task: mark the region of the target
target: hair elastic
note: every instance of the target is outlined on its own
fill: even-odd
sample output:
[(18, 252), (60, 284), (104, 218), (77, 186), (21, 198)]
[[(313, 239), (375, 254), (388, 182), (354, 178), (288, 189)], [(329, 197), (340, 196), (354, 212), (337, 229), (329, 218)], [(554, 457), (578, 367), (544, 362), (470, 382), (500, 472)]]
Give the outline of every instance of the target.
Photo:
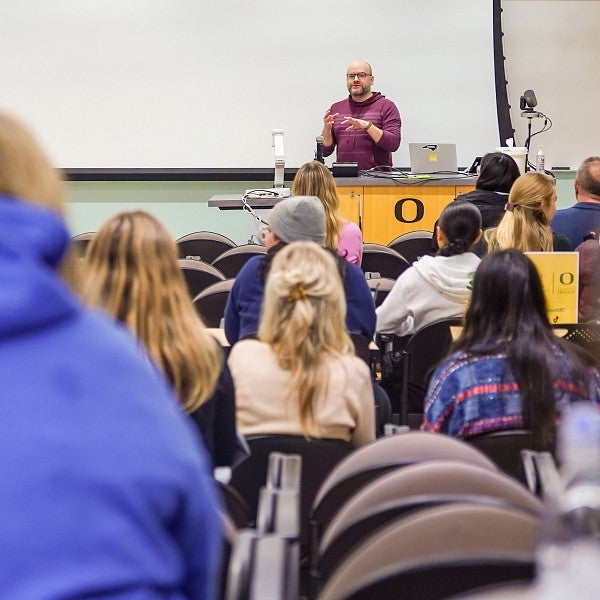
[(295, 302), (301, 299), (306, 299), (307, 293), (305, 289), (301, 283), (297, 283), (295, 289), (291, 290), (288, 294), (287, 298), (290, 303)]

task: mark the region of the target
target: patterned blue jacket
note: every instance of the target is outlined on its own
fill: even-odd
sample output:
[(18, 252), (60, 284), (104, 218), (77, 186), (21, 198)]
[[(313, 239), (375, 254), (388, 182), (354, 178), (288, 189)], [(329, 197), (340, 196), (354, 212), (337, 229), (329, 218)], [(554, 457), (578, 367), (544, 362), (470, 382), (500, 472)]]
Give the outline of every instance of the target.
[[(468, 355), (464, 352), (457, 352), (450, 356), (438, 366), (431, 380), (425, 400), (425, 413), (422, 429), (445, 433), (459, 438), (491, 431), (523, 428), (522, 401), (520, 391), (505, 354), (485, 355)], [(574, 383), (572, 373), (572, 365), (568, 357), (559, 358), (559, 370), (554, 381), (554, 396), (557, 413), (569, 402), (585, 400), (600, 402), (600, 375), (595, 368), (591, 372), (589, 389), (584, 389)]]

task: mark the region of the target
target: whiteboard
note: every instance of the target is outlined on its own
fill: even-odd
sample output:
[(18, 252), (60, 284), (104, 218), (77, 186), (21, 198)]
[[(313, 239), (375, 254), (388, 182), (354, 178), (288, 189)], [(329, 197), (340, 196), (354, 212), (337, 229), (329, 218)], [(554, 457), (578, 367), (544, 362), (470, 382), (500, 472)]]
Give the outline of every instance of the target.
[[(533, 89), (538, 102), (536, 109), (547, 115), (554, 122), (551, 129), (532, 138), (530, 160), (534, 163), (539, 144), (543, 147), (547, 167), (565, 166), (576, 169), (585, 157), (600, 155), (600, 120), (597, 107), (600, 95), (600, 3), (596, 0), (503, 0), (503, 20), (505, 64), (512, 124), (516, 131), (517, 145), (523, 145), (527, 137), (528, 119), (520, 116), (519, 99), (525, 90)], [(545, 119), (532, 119), (532, 133), (542, 128)]]
[(345, 67), (356, 58), (371, 62), (375, 79), (373, 88), (396, 102), (403, 120), (401, 148), (393, 155), (395, 166), (408, 166), (408, 142), (455, 142), (460, 166), (499, 144), (495, 99), (491, 0), (380, 0), (376, 2), (305, 0), (50, 0), (3, 2), (0, 8), (0, 50), (1, 107), (24, 119), (41, 139), (56, 166), (66, 168), (261, 168), (274, 166), (271, 130), (284, 129), (286, 167), (295, 168), (314, 157), (315, 137), (320, 133), (325, 109), (347, 95)]

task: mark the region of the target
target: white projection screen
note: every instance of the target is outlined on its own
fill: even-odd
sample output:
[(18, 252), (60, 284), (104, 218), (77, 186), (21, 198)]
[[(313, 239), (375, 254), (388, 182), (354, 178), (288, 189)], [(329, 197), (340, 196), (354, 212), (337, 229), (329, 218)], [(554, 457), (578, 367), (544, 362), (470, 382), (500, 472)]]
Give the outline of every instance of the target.
[(355, 58), (372, 63), (376, 89), (396, 102), (403, 120), (401, 148), (394, 155), (394, 166), (408, 166), (408, 142), (448, 142), (457, 144), (459, 166), (499, 145), (494, 82), (492, 0), (381, 0), (377, 1), (269, 0), (24, 0), (2, 3), (0, 10), (0, 79), (2, 86), (0, 107), (24, 119), (41, 139), (58, 168), (272, 168), (271, 129), (284, 129), (286, 167), (295, 168), (314, 157), (315, 138), (320, 132), (325, 108), (346, 95), (345, 68)]

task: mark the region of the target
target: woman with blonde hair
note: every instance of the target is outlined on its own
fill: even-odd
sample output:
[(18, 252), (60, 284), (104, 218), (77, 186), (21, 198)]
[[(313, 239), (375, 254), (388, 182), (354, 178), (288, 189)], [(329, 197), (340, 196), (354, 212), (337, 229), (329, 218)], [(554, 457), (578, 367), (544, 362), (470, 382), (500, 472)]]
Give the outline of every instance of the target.
[(512, 248), (525, 252), (532, 251), (568, 251), (572, 250), (570, 242), (566, 237), (552, 231), (550, 223), (556, 210), (556, 188), (554, 178), (543, 173), (529, 172), (517, 178), (512, 187), (509, 194), (504, 216), (496, 228), (486, 230), (484, 238), (489, 251)]
[(227, 466), (232, 460), (236, 442), (235, 421), (235, 405), (232, 385), (228, 370), (223, 368), (222, 352), (216, 341), (206, 329), (192, 304), (182, 273), (178, 267), (176, 246), (166, 228), (150, 214), (142, 211), (121, 213), (108, 220), (95, 235), (86, 252), (81, 295), (89, 305), (102, 307), (116, 319), (126, 324), (143, 344), (156, 364), (171, 383), (184, 409), (199, 426), (215, 466)]
[(325, 245), (333, 250), (350, 262), (359, 266), (362, 260), (363, 244), (362, 233), (355, 223), (342, 218), (340, 214), (340, 203), (334, 179), (328, 168), (319, 161), (311, 161), (301, 166), (294, 179), (291, 192), (292, 196), (317, 196), (323, 204), (326, 216), (326, 234)]
[(245, 339), (234, 345), (229, 356), (229, 364), (235, 385), (238, 427), (243, 435), (270, 434), (303, 435), (307, 437), (343, 439), (358, 446), (373, 440), (375, 424), (373, 391), (368, 366), (354, 354), (354, 348), (345, 326), (346, 302), (341, 278), (334, 256), (313, 242), (294, 242), (281, 249), (274, 257), (266, 283), (264, 302), (257, 340)]

